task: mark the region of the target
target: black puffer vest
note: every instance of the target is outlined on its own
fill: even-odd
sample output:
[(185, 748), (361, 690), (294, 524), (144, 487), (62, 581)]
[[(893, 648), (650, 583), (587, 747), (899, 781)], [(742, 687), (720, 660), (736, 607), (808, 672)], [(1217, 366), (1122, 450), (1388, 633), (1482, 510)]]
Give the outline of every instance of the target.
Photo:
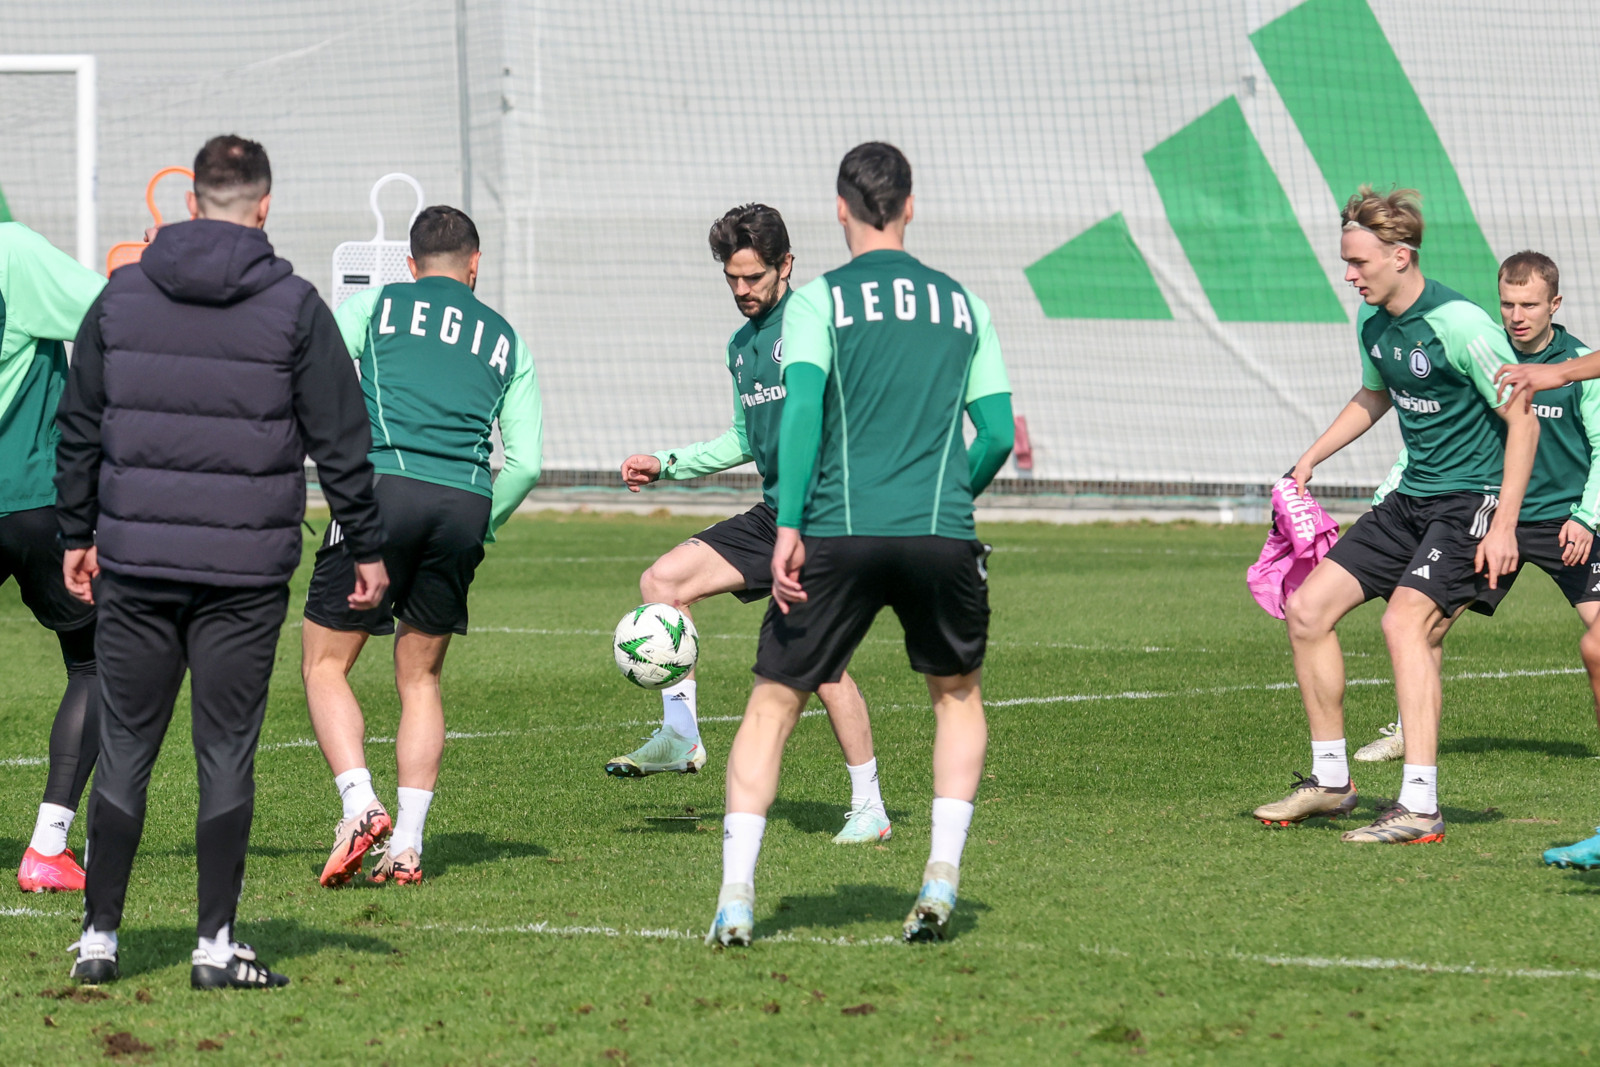
[(220, 221), (195, 220), (161, 228), (139, 263), (115, 271), (102, 298), (105, 396), (97, 537), (100, 563), (112, 573), (234, 587), (267, 586), (288, 581), (300, 560), (305, 491), (303, 444), (293, 404), (293, 361), (299, 311), (313, 288), (275, 254), (263, 231)]

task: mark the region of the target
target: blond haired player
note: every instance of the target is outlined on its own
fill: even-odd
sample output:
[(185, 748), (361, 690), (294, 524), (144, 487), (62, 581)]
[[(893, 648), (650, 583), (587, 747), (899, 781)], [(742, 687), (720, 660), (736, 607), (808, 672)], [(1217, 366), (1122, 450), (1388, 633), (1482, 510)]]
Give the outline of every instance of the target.
[(1287, 798), (1257, 808), (1253, 815), (1271, 825), (1349, 814), (1358, 804), (1346, 757), (1343, 714), (1344, 664), (1335, 626), (1345, 615), (1373, 597), (1389, 599), (1382, 626), (1393, 664), (1399, 717), (1404, 730), (1405, 768), (1401, 796), (1370, 825), (1342, 835), (1350, 843), (1419, 843), (1444, 840), (1445, 826), (1437, 799), (1437, 737), (1442, 705), (1441, 643), (1458, 613), (1518, 566), (1516, 528), (1538, 441), (1538, 421), (1524, 400), (1509, 404), (1494, 383), (1497, 370), (1516, 360), (1501, 328), (1462, 295), (1424, 277), (1418, 264), (1424, 226), (1416, 192), (1401, 189), (1382, 196), (1365, 185), (1343, 207), (1340, 257), (1348, 264), (1345, 276), (1366, 302), (1356, 323), (1363, 378), (1357, 394), (1294, 466), (1294, 477), (1304, 486), (1320, 463), (1356, 439), (1394, 407), (1409, 457), (1399, 486), (1353, 526), (1288, 601), (1287, 620), (1296, 673), (1311, 732), (1313, 774), (1299, 779)]

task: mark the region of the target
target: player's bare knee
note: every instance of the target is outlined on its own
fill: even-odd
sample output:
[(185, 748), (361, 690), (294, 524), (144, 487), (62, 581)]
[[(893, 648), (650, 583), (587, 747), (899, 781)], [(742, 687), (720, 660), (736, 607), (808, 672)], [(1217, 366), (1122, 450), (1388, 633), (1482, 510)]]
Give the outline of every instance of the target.
[(1325, 611), (1319, 610), (1321, 605), (1295, 594), (1291, 594), (1285, 606), (1285, 618), (1290, 640), (1296, 642), (1312, 640), (1324, 636), (1332, 630)]
[(1386, 641), (1391, 648), (1400, 645), (1425, 644), (1429, 643), (1432, 630), (1432, 612), (1422, 605), (1411, 602), (1410, 598), (1393, 598), (1381, 619), (1381, 627)]
[(1580, 640), (1580, 654), (1587, 669), (1592, 673), (1600, 673), (1600, 627), (1591, 627), (1582, 636)]
[(643, 601), (647, 603), (663, 603), (679, 607), (683, 597), (683, 581), (660, 566), (659, 562), (642, 573), (640, 581), (640, 590)]

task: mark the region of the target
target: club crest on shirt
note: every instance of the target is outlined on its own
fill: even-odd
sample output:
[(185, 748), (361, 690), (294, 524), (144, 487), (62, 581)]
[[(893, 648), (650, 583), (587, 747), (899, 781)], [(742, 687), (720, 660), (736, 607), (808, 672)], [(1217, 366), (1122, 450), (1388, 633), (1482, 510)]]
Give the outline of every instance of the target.
[(782, 360), (783, 339), (781, 336), (774, 344), (771, 354), (771, 357), (775, 363), (781, 364)]
[(1409, 355), (1410, 370), (1417, 378), (1426, 378), (1431, 372), (1431, 364), (1425, 351), (1420, 346), (1413, 349)]

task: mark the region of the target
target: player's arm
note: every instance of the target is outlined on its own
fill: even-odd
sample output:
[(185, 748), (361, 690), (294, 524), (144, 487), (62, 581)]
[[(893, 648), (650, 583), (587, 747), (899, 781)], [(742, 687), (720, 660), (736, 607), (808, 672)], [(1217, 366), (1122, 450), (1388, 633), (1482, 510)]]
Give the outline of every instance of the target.
[(384, 287), (380, 286), (361, 291), (346, 299), (333, 314), (340, 336), (351, 359), (358, 362), (366, 346), (370, 335), (371, 322)]
[(368, 456), (371, 446), (369, 417), (358, 379), (350, 371), (349, 356), (333, 314), (314, 292), (302, 304), (296, 331), (292, 382), (294, 411), (306, 450), (317, 466), (320, 485), (333, 516), (343, 528), (345, 541), (357, 564), (357, 584), (348, 599), (351, 607), (360, 611), (377, 606), (389, 582), (382, 560), (384, 532), (373, 487), (373, 469)]
[(1481, 397), (1507, 425), (1502, 478), (1498, 502), (1488, 533), (1478, 543), (1474, 569), (1487, 574), (1491, 590), (1497, 587), (1497, 577), (1513, 572), (1518, 564), (1516, 528), (1537, 449), (1539, 433), (1538, 418), (1530, 407), (1531, 394), (1525, 393), (1514, 399), (1512, 390), (1502, 386), (1496, 381), (1505, 365), (1516, 365), (1516, 357), (1503, 331), (1495, 326), (1481, 310), (1469, 304), (1463, 317), (1442, 320), (1449, 332), (1444, 338), (1447, 357), (1455, 367), (1470, 378)]
[(967, 300), (973, 312), (977, 335), (977, 344), (968, 372), (965, 396), (965, 409), (977, 433), (967, 452), (971, 491), (975, 497), (987, 487), (1009, 457), (1015, 442), (1015, 423), (1011, 400), (1011, 389), (988, 308), (984, 302), (968, 291)]
[(486, 542), (495, 542), (495, 532), (515, 511), (537, 483), (542, 469), (542, 399), (531, 354), (519, 336), (515, 350), (516, 371), (506, 390), (499, 416), (500, 433), (505, 456), (503, 466), (494, 483), (490, 526)]
[(1560, 532), (1560, 540), (1563, 550), (1563, 561), (1569, 565), (1579, 564), (1587, 559), (1597, 524), (1600, 520), (1600, 381), (1589, 379), (1581, 383), (1578, 407), (1591, 450), (1591, 463), (1580, 499), (1573, 505), (1571, 516)]
[(679, 448), (629, 456), (623, 463), (622, 475), (627, 488), (636, 492), (644, 485), (659, 479), (682, 480), (721, 472), (750, 461), (754, 458), (748, 443), (746, 426), (738, 389), (734, 386), (734, 413), (730, 428), (716, 438)]
[(67, 341), (74, 340), (88, 310), (103, 289), (106, 279), (82, 265), (52, 245), (42, 236), (24, 227), (14, 227), (15, 239), (5, 251), (4, 272), (9, 293), (5, 311), (8, 328), (34, 338)]
[(794, 292), (785, 308), (783, 321), (785, 353), (782, 375), (786, 393), (779, 431), (777, 496), (778, 502), (778, 536), (773, 555), (774, 601), (785, 614), (789, 605), (807, 599), (798, 579), (805, 555), (799, 532), (820, 452), (823, 424), (823, 394), (833, 361), (835, 344), (831, 303), (824, 274)]
[(1381, 386), (1381, 377), (1376, 385), (1371, 384), (1368, 376), (1377, 377), (1376, 371), (1364, 366), (1363, 385), (1329, 426), (1295, 464), (1292, 475), (1302, 490), (1311, 479), (1316, 466), (1364, 434), (1390, 410), (1392, 401), (1387, 391)]
[(1513, 395), (1530, 397), (1535, 393), (1582, 381), (1600, 379), (1600, 351), (1593, 351), (1581, 357), (1554, 364), (1526, 363), (1513, 363), (1500, 368), (1496, 381), (1499, 386), (1513, 389)]
[(75, 339), (74, 352), (55, 419), (59, 431), (55, 484), (57, 492), (56, 511), (61, 543), (65, 551), (64, 580), (71, 595), (93, 604), (91, 580), (99, 572), (94, 544), (98, 517), (98, 486), (103, 454), (101, 433), (105, 399), (103, 368), (104, 347), (100, 329), (100, 301), (96, 299), (83, 317)]

